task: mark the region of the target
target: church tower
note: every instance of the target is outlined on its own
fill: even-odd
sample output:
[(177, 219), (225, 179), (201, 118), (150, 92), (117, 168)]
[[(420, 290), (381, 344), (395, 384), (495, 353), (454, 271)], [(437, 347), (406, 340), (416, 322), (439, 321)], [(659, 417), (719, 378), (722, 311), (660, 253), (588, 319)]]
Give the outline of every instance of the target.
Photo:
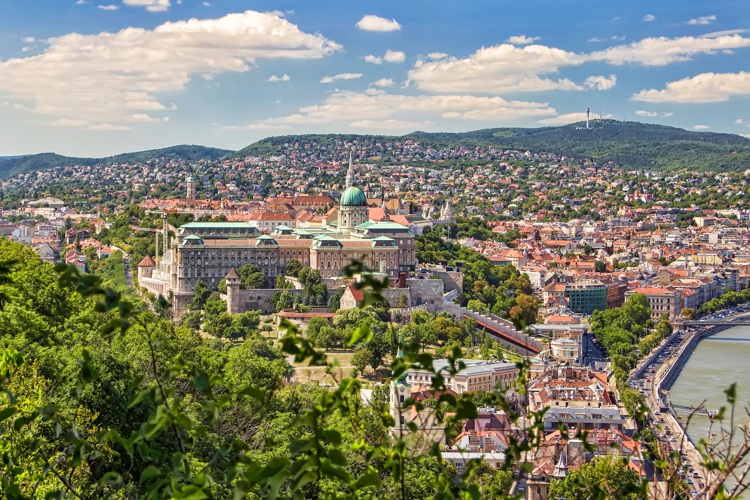
[(191, 175), (187, 180), (187, 189), (186, 198), (189, 200), (195, 200), (196, 198), (196, 184), (194, 179)]
[(354, 185), (354, 171), (352, 157), (350, 152), (349, 167), (346, 178), (346, 189), (342, 195), (339, 206), (338, 217), (338, 225), (339, 231), (345, 234), (349, 234), (359, 225), (368, 221), (368, 214), (367, 199), (363, 191)]

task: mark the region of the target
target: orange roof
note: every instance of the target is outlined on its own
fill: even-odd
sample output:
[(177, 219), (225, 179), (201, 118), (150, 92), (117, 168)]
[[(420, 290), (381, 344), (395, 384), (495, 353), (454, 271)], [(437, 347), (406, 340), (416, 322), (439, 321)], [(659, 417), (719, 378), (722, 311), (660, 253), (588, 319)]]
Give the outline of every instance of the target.
[(156, 267), (156, 265), (153, 259), (149, 256), (145, 256), (140, 262), (137, 267)]

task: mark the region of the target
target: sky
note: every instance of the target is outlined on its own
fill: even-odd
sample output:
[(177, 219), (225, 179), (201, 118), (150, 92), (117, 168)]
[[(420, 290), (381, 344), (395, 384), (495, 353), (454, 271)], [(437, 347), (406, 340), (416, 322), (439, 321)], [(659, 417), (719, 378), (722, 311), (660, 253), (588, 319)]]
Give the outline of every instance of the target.
[(370, 133), (398, 135), (415, 131), (461, 131), (510, 126), (535, 127), (583, 121), (588, 106), (593, 116), (676, 126), (691, 130), (738, 133), (750, 137), (750, 9), (745, 0), (580, 1), (576, 0), (352, 1), (326, 0), (0, 0), (0, 156), (50, 152), (87, 158), (189, 143), (237, 150), (266, 136), (305, 133)]

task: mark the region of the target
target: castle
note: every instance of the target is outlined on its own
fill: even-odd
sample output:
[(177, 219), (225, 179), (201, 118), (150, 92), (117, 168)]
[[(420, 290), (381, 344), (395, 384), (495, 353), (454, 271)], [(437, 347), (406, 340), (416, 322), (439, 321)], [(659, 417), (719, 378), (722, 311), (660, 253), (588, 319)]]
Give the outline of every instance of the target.
[[(416, 264), (414, 236), (409, 228), (387, 219), (369, 220), (367, 199), (363, 191), (354, 185), (354, 168), (350, 157), (345, 189), (341, 196), (335, 221), (319, 229), (294, 229), (284, 226), (277, 226), (271, 234), (261, 234), (258, 228), (246, 222), (192, 222), (180, 226), (170, 248), (158, 263), (148, 256), (138, 266), (139, 285), (156, 294), (162, 294), (172, 302), (175, 318), (179, 318), (192, 300), (195, 283), (200, 280), (213, 290), (233, 270), (247, 264), (257, 265), (270, 281), (280, 274), (285, 274), (287, 264), (293, 260), (318, 270), (331, 289), (342, 285), (334, 279), (343, 276), (345, 267), (356, 258), (372, 270), (396, 280), (401, 273), (413, 271)], [(194, 187), (189, 184), (190, 194), (195, 197)], [(257, 301), (263, 303), (262, 290)]]

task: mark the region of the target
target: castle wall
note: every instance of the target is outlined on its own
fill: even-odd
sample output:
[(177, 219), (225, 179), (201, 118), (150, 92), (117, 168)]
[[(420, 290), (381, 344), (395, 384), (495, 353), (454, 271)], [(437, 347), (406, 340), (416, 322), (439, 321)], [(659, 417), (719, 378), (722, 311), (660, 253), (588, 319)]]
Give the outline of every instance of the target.
[(438, 306), (442, 303), (445, 290), (445, 286), (443, 281), (438, 279), (406, 279), (406, 285), (410, 292), (410, 305), (415, 306), (425, 304)]
[[(264, 314), (269, 314), (277, 311), (271, 300), (275, 293), (280, 292), (287, 291), (293, 295), (298, 296), (302, 295), (303, 290), (299, 289), (262, 289), (246, 290), (240, 289), (230, 291), (228, 286), (228, 293), (222, 297), (228, 301), (228, 311), (231, 313), (241, 313), (253, 310), (259, 310)], [(233, 303), (233, 308), (229, 303), (230, 299)], [(235, 300), (234, 293), (237, 294)]]
[(444, 284), (444, 288), (445, 292), (449, 292), (455, 289), (461, 294), (463, 294), (463, 274), (459, 271), (438, 271), (437, 274), (440, 278)]

